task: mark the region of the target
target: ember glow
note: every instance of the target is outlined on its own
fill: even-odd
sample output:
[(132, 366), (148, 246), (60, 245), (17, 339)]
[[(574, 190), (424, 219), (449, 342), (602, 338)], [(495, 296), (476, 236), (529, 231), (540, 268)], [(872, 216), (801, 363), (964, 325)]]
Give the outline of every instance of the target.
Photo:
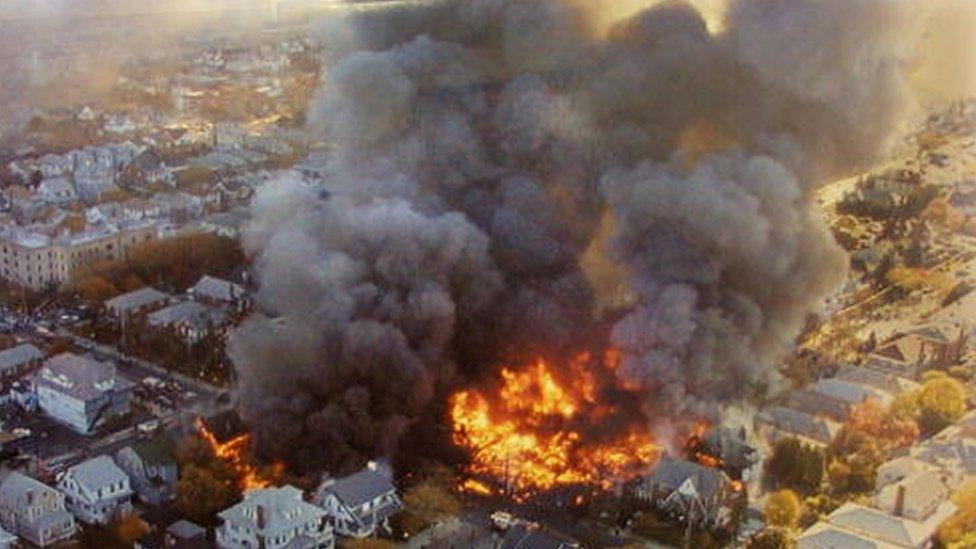
[[(239, 435), (223, 443), (219, 442), (214, 434), (206, 427), (202, 421), (198, 418), (195, 423), (199, 435), (210, 447), (217, 457), (227, 462), (238, 474), (240, 488), (244, 491), (265, 488), (271, 486), (271, 479), (262, 475), (258, 468), (249, 461), (248, 457), (251, 441), (251, 435), (247, 433)], [(282, 465), (273, 465), (274, 470), (280, 469)]]
[[(519, 499), (564, 486), (608, 486), (617, 481), (625, 480), (650, 468), (660, 454), (652, 440), (647, 425), (628, 416), (623, 405), (608, 397), (608, 391), (619, 393), (619, 389), (611, 389), (603, 378), (612, 377), (593, 362), (600, 362), (605, 369), (615, 369), (616, 361), (612, 355), (601, 361), (594, 361), (585, 353), (565, 366), (556, 367), (541, 359), (526, 368), (501, 368), (499, 384), (492, 390), (461, 390), (453, 396), (450, 409), (455, 443), (470, 452), (471, 462), (467, 472), (473, 477), (490, 479), (502, 486), (502, 493)], [(487, 487), (482, 481), (468, 481), (460, 486), (468, 492), (485, 493)]]

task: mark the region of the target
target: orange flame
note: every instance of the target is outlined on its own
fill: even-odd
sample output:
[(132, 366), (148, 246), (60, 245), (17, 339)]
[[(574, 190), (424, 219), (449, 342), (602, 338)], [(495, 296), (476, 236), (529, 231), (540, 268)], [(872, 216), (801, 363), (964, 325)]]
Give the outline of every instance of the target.
[[(197, 418), (195, 425), (201, 438), (207, 443), (218, 458), (227, 462), (238, 475), (240, 488), (245, 491), (270, 487), (273, 480), (262, 475), (256, 466), (249, 462), (248, 457), (251, 435), (247, 432), (222, 443), (217, 440), (215, 435), (206, 427), (201, 419)], [(271, 467), (276, 475), (283, 471), (283, 464), (276, 464)]]
[[(649, 468), (659, 456), (658, 447), (653, 443), (645, 425), (631, 425), (616, 436), (606, 436), (609, 426), (600, 422), (614, 413), (613, 405), (599, 402), (600, 383), (590, 367), (590, 357), (584, 353), (559, 372), (571, 374), (572, 383), (565, 382), (543, 359), (521, 370), (502, 368), (500, 386), (495, 394), (474, 390), (461, 390), (452, 397), (450, 409), (454, 442), (469, 451), (471, 458), (468, 473), (476, 477), (488, 477), (503, 484), (503, 493), (518, 499), (561, 486), (594, 485), (609, 487), (613, 482), (633, 476)], [(599, 441), (589, 440), (583, 433), (600, 432)], [(615, 367), (614, 356), (609, 356), (604, 365)]]

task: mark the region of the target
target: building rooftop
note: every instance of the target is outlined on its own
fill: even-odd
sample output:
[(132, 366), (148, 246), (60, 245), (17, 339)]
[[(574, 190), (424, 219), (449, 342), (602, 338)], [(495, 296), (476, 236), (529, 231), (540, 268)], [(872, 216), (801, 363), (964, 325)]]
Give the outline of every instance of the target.
[(130, 388), (135, 385), (126, 379), (118, 377), (115, 365), (110, 362), (100, 362), (70, 353), (63, 353), (46, 360), (40, 372), (35, 378), (35, 382), (48, 386), (57, 391), (85, 401), (96, 398), (108, 391), (114, 390), (119, 391)]
[(0, 351), (0, 373), (4, 373), (9, 370), (16, 368), (31, 361), (43, 359), (43, 353), (33, 344), (26, 343), (11, 348)]
[(704, 466), (688, 460), (669, 458), (664, 458), (648, 480), (654, 485), (663, 486), (676, 490), (689, 480), (693, 483), (694, 488), (701, 497), (708, 498), (720, 493), (729, 481), (728, 477), (720, 470)]
[(235, 301), (243, 297), (245, 292), (243, 287), (235, 283), (207, 275), (204, 275), (195, 285), (187, 291), (195, 297), (202, 297), (218, 301), (231, 302)]
[(195, 301), (184, 301), (152, 313), (146, 318), (151, 326), (170, 326), (182, 322), (187, 322), (198, 328), (204, 328), (210, 325), (218, 324), (224, 320), (226, 314), (223, 309), (208, 306)]
[(900, 546), (862, 536), (853, 532), (842, 529), (825, 522), (819, 522), (797, 537), (797, 549), (902, 549)]
[(219, 513), (220, 518), (237, 526), (246, 525), (248, 530), (252, 530), (266, 537), (289, 533), (313, 521), (323, 521), (326, 514), (325, 510), (304, 501), (301, 490), (289, 485), (278, 488), (266, 488), (245, 492), (243, 501)]
[(30, 501), (36, 500), (38, 498), (55, 498), (60, 495), (56, 490), (45, 484), (35, 479), (18, 472), (12, 472), (0, 482), (0, 501), (21, 508), (27, 507)]
[(122, 313), (137, 309), (158, 302), (167, 300), (170, 296), (151, 287), (146, 287), (117, 296), (105, 302), (105, 306), (109, 309), (117, 313)]
[(390, 493), (395, 493), (395, 488), (390, 478), (374, 470), (368, 468), (340, 479), (329, 480), (322, 486), (321, 491), (333, 494), (347, 506), (353, 508)]
[(95, 457), (69, 468), (66, 473), (71, 475), (84, 489), (94, 492), (128, 481), (128, 476), (115, 463), (111, 457), (103, 455)]

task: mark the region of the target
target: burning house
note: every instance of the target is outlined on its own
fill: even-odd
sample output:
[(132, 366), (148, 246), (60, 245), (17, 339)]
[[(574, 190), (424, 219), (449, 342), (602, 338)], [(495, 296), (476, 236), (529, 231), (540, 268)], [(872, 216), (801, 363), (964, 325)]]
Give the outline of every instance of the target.
[(732, 518), (732, 509), (737, 499), (741, 498), (741, 486), (735, 483), (720, 469), (681, 459), (665, 458), (657, 467), (654, 473), (636, 484), (634, 493), (637, 498), (646, 502), (677, 521), (703, 528), (718, 529), (727, 526)]

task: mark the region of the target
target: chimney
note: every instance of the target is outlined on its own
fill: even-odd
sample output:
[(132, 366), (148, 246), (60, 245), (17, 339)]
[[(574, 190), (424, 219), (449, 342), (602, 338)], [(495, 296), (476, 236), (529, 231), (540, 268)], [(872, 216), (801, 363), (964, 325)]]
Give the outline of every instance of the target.
[(905, 487), (903, 483), (899, 483), (897, 486), (896, 496), (893, 514), (900, 517), (904, 515), (904, 511), (905, 495), (906, 491)]

